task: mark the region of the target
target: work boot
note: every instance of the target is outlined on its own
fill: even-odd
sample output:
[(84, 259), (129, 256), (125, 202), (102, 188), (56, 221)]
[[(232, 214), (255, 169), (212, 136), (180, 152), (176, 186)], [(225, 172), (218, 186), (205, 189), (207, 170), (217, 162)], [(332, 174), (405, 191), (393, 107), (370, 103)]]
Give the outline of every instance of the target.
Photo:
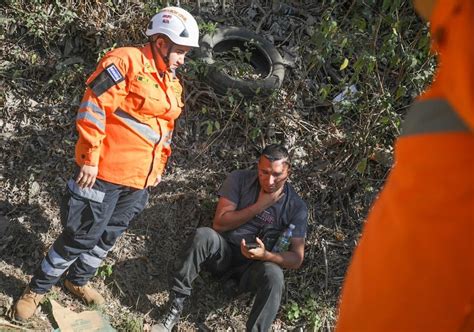
[(171, 332), (173, 328), (179, 320), (184, 304), (185, 296), (180, 296), (174, 298), (169, 307), (168, 312), (161, 322), (152, 326), (151, 332)]
[(14, 316), (16, 320), (23, 321), (27, 320), (33, 316), (37, 308), (44, 296), (44, 294), (39, 294), (32, 291), (28, 286), (24, 291), (22, 295), (19, 299), (15, 304), (14, 309)]
[(97, 305), (101, 305), (105, 303), (105, 299), (93, 288), (87, 285), (82, 286), (74, 285), (73, 283), (66, 279), (64, 283), (64, 285), (70, 292), (83, 300), (89, 305), (93, 304)]

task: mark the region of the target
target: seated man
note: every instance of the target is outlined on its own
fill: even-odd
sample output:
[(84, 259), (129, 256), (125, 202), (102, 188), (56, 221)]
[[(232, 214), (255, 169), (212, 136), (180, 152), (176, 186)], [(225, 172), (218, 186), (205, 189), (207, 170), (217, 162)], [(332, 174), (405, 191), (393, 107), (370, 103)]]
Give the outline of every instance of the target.
[[(301, 266), (304, 256), (304, 246), (308, 214), (306, 205), (287, 181), (290, 170), (290, 160), (288, 152), (283, 146), (274, 144), (266, 147), (259, 158), (258, 170), (238, 170), (231, 173), (227, 178), (218, 193), (219, 199), (213, 222), (213, 229), (206, 227), (198, 228), (195, 234), (189, 240), (178, 260), (178, 267), (172, 279), (172, 292), (170, 296), (169, 311), (161, 323), (153, 326), (152, 331), (170, 331), (178, 321), (186, 298), (191, 295), (192, 283), (204, 267), (214, 273), (223, 274), (236, 272), (239, 282), (239, 292), (251, 292), (255, 294), (255, 301), (246, 325), (248, 331), (268, 331), (279, 309), (284, 283), (282, 267), (296, 269)], [(291, 224), (295, 226), (288, 251), (277, 253), (271, 251), (278, 238)]]

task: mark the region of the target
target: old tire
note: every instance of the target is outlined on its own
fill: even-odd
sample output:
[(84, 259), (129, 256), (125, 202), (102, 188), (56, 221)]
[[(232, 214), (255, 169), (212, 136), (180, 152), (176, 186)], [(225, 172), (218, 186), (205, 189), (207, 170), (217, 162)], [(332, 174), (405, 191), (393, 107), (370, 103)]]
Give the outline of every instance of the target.
[[(200, 43), (200, 47), (198, 51), (198, 55), (209, 67), (205, 75), (205, 79), (208, 84), (214, 88), (217, 93), (224, 94), (230, 89), (238, 89), (245, 97), (250, 97), (257, 94), (267, 95), (280, 88), (284, 78), (285, 70), (282, 57), (273, 45), (268, 41), (262, 37), (244, 28), (230, 27), (226, 28), (220, 28), (212, 34), (208, 34), (204, 35)], [(245, 42), (251, 42), (253, 46), (251, 50), (251, 55), (249, 61), (250, 65), (254, 68), (256, 74), (259, 74), (261, 78), (255, 79), (244, 79), (232, 76), (219, 69), (215, 66), (215, 61), (214, 57), (216, 53), (228, 51), (236, 47), (242, 50), (250, 50), (245, 47)]]

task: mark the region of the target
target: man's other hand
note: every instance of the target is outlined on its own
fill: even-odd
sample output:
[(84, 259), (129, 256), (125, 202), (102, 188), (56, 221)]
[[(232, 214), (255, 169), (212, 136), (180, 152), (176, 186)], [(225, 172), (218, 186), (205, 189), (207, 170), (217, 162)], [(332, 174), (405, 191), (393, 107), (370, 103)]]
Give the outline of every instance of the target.
[(76, 183), (82, 188), (92, 188), (96, 180), (96, 179), (98, 172), (98, 166), (83, 165), (80, 170), (78, 177), (77, 176)]
[(259, 246), (259, 247), (251, 249), (247, 248), (245, 239), (241, 239), (241, 252), (246, 258), (254, 260), (264, 260), (266, 253), (266, 251), (264, 243), (257, 237), (256, 236), (256, 241)]

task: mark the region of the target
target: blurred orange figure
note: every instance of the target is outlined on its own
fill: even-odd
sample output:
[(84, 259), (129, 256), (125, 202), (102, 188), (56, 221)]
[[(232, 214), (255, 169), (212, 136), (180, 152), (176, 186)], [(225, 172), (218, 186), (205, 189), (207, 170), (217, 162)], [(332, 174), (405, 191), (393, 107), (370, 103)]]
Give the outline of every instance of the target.
[(400, 137), (395, 144), (395, 163), (382, 192), (369, 215), (360, 243), (354, 254), (342, 292), (337, 332), (354, 331), (470, 331), (474, 331), (474, 88), (474, 0), (419, 0), (414, 3), (419, 13), (431, 21), (431, 33), (434, 50), (438, 53), (439, 65), (433, 84), (414, 104), (408, 114)]

